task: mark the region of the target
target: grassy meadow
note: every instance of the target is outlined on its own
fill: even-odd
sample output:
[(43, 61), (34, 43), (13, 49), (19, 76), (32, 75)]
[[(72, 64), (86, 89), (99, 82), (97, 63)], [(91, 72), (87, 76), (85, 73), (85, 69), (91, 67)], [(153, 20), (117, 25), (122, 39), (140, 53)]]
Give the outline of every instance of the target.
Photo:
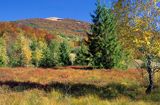
[(160, 79), (160, 74), (156, 74), (155, 82), (156, 85), (154, 91), (149, 95), (145, 95), (145, 90), (147, 86), (147, 76), (145, 70), (139, 70), (133, 69), (125, 71), (115, 70), (85, 70), (78, 67), (65, 67), (61, 68), (50, 69), (34, 68), (0, 68), (0, 105), (136, 105), (160, 105), (160, 93), (159, 95), (160, 90), (158, 82)]

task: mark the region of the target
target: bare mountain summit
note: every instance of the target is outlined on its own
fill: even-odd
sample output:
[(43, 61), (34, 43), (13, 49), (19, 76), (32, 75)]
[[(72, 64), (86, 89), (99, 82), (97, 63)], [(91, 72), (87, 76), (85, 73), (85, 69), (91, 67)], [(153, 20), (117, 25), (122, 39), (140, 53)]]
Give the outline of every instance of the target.
[(54, 17), (50, 17), (48, 18), (44, 18), (46, 19), (54, 21), (60, 21), (64, 19), (62, 18)]

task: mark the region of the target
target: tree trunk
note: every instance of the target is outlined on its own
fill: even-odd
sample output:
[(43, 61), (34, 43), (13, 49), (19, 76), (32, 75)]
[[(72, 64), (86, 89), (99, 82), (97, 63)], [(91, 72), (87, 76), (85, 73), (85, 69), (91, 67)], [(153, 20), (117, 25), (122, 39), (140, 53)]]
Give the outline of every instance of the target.
[(149, 83), (148, 87), (146, 91), (146, 94), (150, 94), (152, 92), (154, 84), (153, 79), (154, 75), (151, 64), (152, 60), (151, 62), (151, 57), (149, 56), (147, 56), (147, 70), (149, 77)]

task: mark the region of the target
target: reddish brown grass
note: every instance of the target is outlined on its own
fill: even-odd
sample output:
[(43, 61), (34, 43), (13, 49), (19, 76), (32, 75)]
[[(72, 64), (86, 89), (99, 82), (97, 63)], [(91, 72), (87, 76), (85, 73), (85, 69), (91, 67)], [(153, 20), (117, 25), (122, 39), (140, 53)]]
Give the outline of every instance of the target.
[(73, 67), (67, 67), (63, 68), (49, 69), (37, 68), (0, 68), (0, 81), (14, 81), (27, 82), (27, 81), (40, 83), (42, 84), (46, 84), (51, 82), (74, 83), (82, 83), (89, 84), (102, 85), (114, 82), (118, 82), (119, 83), (132, 81), (136, 82), (140, 82), (142, 79), (141, 72), (138, 70), (129, 70), (125, 71), (113, 70), (104, 70), (106, 69), (100, 70), (83, 70), (76, 68), (77, 69), (73, 69)]

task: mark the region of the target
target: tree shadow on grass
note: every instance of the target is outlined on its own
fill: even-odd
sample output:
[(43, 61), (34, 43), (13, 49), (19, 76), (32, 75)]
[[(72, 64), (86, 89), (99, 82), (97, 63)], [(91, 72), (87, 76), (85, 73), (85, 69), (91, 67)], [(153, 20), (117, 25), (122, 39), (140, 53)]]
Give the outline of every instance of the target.
[(53, 90), (58, 91), (65, 95), (69, 95), (74, 97), (78, 97), (88, 95), (96, 95), (100, 97), (102, 99), (112, 99), (122, 95), (125, 96), (129, 97), (133, 99), (135, 98), (137, 94), (136, 89), (132, 88), (129, 88), (124, 85), (116, 83), (109, 84), (105, 86), (99, 87), (99, 86), (84, 84), (80, 84), (62, 83), (56, 82), (44, 85), (36, 83), (30, 82), (22, 82), (10, 81), (6, 81), (4, 82), (0, 81), (0, 86), (2, 86), (4, 85), (9, 87), (12, 91), (21, 92), (27, 90), (33, 89), (37, 89), (42, 90), (48, 93), (52, 91)]

